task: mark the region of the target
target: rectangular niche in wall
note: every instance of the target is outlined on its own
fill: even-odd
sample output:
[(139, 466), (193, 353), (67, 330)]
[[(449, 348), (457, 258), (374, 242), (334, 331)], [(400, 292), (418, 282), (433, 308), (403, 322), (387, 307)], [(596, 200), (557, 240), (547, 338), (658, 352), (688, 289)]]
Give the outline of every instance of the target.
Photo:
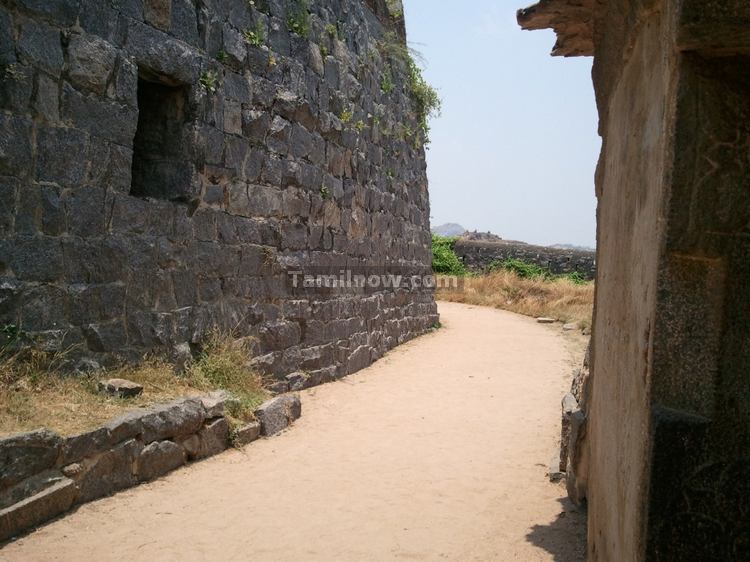
[(137, 94), (139, 113), (137, 128), (134, 141), (131, 194), (136, 196), (185, 202), (191, 200), (195, 165), (189, 160), (185, 132), (187, 117), (188, 87), (183, 85), (176, 86), (142, 71), (139, 77)]

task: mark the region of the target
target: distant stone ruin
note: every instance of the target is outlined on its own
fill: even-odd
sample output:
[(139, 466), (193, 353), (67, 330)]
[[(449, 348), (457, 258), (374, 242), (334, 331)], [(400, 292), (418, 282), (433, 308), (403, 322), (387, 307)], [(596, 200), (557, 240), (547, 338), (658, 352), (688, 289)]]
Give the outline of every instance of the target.
[(527, 263), (536, 265), (557, 275), (579, 273), (583, 278), (591, 280), (595, 278), (596, 270), (596, 252), (583, 250), (537, 246), (520, 242), (503, 240), (498, 237), (491, 238), (486, 235), (476, 236), (470, 234), (457, 240), (454, 249), (456, 253), (470, 270), (484, 272), (488, 271), (491, 267), (509, 259), (516, 259)]
[(345, 269), (423, 273), (430, 268), (429, 206), (424, 151), (418, 137), (418, 117), (407, 86), (407, 66), (386, 53), (404, 48), (405, 34), (399, 2), (376, 0), (302, 2), (298, 0), (54, 0), (12, 0), (0, 8), (0, 325), (21, 338), (19, 344), (91, 359), (105, 365), (187, 345), (196, 350), (212, 329), (254, 338), (257, 369), (278, 377), (303, 369), (313, 385), (363, 368), (395, 346), (428, 330), (438, 319), (431, 290), (293, 291), (289, 271), (338, 272)]

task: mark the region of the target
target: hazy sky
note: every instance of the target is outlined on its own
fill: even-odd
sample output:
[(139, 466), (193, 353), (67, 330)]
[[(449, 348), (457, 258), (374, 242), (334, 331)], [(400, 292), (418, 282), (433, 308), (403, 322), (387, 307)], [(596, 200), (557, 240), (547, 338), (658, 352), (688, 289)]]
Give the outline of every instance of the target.
[(424, 55), (428, 80), (439, 90), (443, 101), (443, 115), (432, 123), (432, 142), (428, 157), (433, 226), (454, 221), (471, 230), (491, 231), (505, 238), (540, 244), (570, 243), (591, 246), (595, 245), (595, 218), (594, 173), (600, 145), (591, 75), (591, 59), (549, 57), (556, 36), (550, 31), (523, 32), (517, 25), (514, 11), (533, 0), (475, 0), (461, 4), (430, 0), (404, 0), (409, 44)]

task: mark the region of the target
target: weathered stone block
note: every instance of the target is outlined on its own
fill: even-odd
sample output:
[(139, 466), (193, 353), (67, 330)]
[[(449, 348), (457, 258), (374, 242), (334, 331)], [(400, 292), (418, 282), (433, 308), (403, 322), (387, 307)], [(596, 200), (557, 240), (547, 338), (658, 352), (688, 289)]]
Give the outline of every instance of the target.
[(68, 47), (68, 75), (72, 83), (81, 87), (103, 95), (110, 77), (114, 69), (117, 56), (115, 49), (107, 42), (95, 36), (79, 35), (72, 35)]
[(122, 320), (119, 319), (108, 323), (104, 323), (90, 324), (82, 328), (88, 349), (97, 352), (112, 352), (120, 349), (127, 340), (127, 334)]
[(62, 455), (58, 464), (67, 465), (79, 462), (85, 458), (94, 456), (107, 450), (111, 442), (111, 436), (109, 430), (105, 427), (78, 434), (64, 439), (62, 450)]
[(76, 498), (76, 503), (85, 503), (135, 485), (137, 481), (134, 471), (134, 464), (144, 446), (136, 440), (129, 440), (96, 457), (87, 459), (82, 464), (83, 469), (77, 481), (79, 492)]
[(4, 8), (0, 7), (0, 65), (5, 66), (13, 64), (16, 62), (15, 50), (15, 43), (12, 32), (13, 28), (12, 20), (11, 16)]
[(34, 87), (34, 69), (30, 66), (15, 64), (11, 67), (7, 67), (0, 71), (0, 108), (8, 110), (17, 113), (26, 113), (29, 107)]
[(229, 445), (229, 424), (225, 418), (220, 418), (209, 422), (199, 431), (197, 436), (200, 442), (195, 459), (201, 459), (216, 455), (226, 450)]
[(172, 14), (172, 0), (144, 0), (144, 16), (146, 21), (152, 25), (164, 31), (169, 31), (171, 26)]
[(54, 76), (59, 76), (64, 62), (60, 32), (56, 29), (34, 20), (25, 20), (22, 26), (18, 43), (19, 53), (22, 59), (45, 70)]
[(19, 0), (19, 4), (31, 12), (51, 18), (65, 26), (72, 25), (76, 20), (78, 13), (80, 0), (57, 0), (53, 2), (46, 0)]
[(205, 410), (205, 416), (208, 420), (224, 416), (227, 407), (236, 400), (229, 391), (222, 390), (212, 392), (205, 396), (201, 397), (201, 402)]
[(176, 469), (185, 464), (186, 458), (186, 452), (181, 446), (171, 441), (162, 441), (152, 443), (144, 448), (139, 455), (137, 463), (137, 470), (139, 481), (147, 481), (152, 480)]
[(70, 479), (62, 477), (50, 481), (48, 486), (28, 497), (0, 511), (0, 541), (8, 539), (24, 531), (42, 523), (70, 509), (77, 493), (75, 483)]
[(30, 120), (24, 117), (18, 117), (4, 114), (0, 114), (0, 175), (17, 176), (23, 177), (27, 176), (31, 167), (31, 134), (32, 124)]
[(171, 33), (176, 37), (192, 45), (198, 45), (199, 41), (196, 10), (194, 3), (190, 0), (173, 0), (171, 11)]
[[(190, 50), (188, 46), (164, 33), (138, 22), (131, 22), (128, 31), (125, 48), (136, 60), (138, 64), (171, 78), (178, 83), (187, 84), (196, 84), (201, 73), (201, 59), (200, 55)], [(153, 0), (159, 4), (163, 4), (167, 0)]]
[(16, 434), (0, 439), (0, 490), (7, 488), (55, 465), (60, 455), (62, 440), (60, 436), (46, 429), (42, 429), (32, 432)]
[(205, 412), (200, 399), (190, 398), (153, 408), (150, 412), (141, 418), (141, 423), (143, 430), (143, 441), (147, 444), (159, 440), (163, 440), (197, 433), (205, 418)]
[(78, 128), (82, 129), (92, 135), (121, 145), (128, 146), (132, 145), (137, 125), (137, 114), (135, 109), (113, 102), (104, 100), (91, 96), (85, 96), (67, 84), (63, 87), (63, 117), (69, 120)]
[(297, 372), (286, 376), (286, 380), (288, 381), (289, 385), (289, 389), (292, 391), (300, 391), (308, 387), (310, 383), (310, 377), (305, 373), (301, 372)]
[(143, 429), (141, 421), (144, 416), (150, 413), (147, 409), (139, 409), (131, 411), (108, 422), (105, 426), (110, 431), (110, 444), (116, 444), (143, 434)]
[(261, 427), (259, 422), (253, 422), (235, 429), (232, 435), (232, 442), (234, 446), (239, 447), (245, 446), (255, 441), (260, 437)]
[[(81, 156), (87, 149), (88, 139), (86, 134), (76, 129), (64, 128), (40, 127), (37, 134), (37, 157), (36, 176), (38, 181), (53, 182), (65, 187), (72, 187), (80, 185), (83, 181), (86, 168), (86, 162)], [(101, 207), (98, 212), (101, 216)]]
[(301, 338), (301, 331), (298, 323), (281, 321), (279, 322), (269, 323), (263, 326), (260, 331), (260, 339), (262, 347), (265, 351), (272, 351), (285, 349), (297, 344)]
[(52, 238), (36, 238), (32, 239), (17, 239), (14, 245), (13, 252), (10, 256), (10, 266), (18, 279), (29, 281), (54, 281), (60, 278), (63, 270), (61, 245), (59, 241)]
[(301, 416), (301, 402), (298, 396), (294, 395), (284, 395), (276, 397), (260, 406), (255, 412), (255, 416), (259, 421), (261, 425), (261, 431), (264, 436), (271, 436), (276, 434), (285, 429)]

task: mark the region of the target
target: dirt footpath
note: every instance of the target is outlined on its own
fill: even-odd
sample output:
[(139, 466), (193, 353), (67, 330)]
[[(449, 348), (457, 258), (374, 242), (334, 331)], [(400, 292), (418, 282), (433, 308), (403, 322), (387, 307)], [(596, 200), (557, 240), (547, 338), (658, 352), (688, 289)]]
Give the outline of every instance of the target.
[(441, 302), (442, 329), (399, 348), (368, 369), (341, 381), (303, 392), (303, 417), (291, 430), (275, 438), (254, 443), (243, 452), (229, 452), (174, 473), (160, 480), (81, 507), (75, 512), (0, 550), (0, 560), (151, 560), (327, 560), (418, 560), (583, 561), (585, 517), (564, 500), (563, 486), (549, 483), (545, 475), (559, 435), (560, 400), (569, 385), (571, 365), (570, 347), (557, 328), (538, 325), (533, 320), (502, 311)]

